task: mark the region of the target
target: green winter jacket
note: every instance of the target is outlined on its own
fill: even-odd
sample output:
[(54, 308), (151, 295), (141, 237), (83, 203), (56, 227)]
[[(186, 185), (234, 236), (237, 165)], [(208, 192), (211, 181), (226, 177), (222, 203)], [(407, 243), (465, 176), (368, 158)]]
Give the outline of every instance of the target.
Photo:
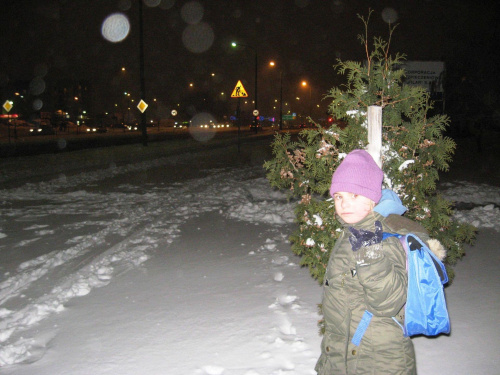
[[(349, 226), (374, 232), (376, 219), (382, 222), (383, 232), (400, 233), (417, 232), (422, 236), (423, 228), (414, 222), (398, 215), (390, 215), (386, 218), (378, 213), (374, 212), (356, 224), (344, 224), (343, 232), (331, 253), (325, 276), (322, 307), (325, 325), (325, 332), (321, 346), (321, 355), (315, 368), (319, 375), (364, 374), (416, 374), (415, 356), (412, 342), (409, 337), (404, 337), (402, 329), (394, 320), (393, 316), (402, 324), (407, 290), (406, 255), (402, 246), (397, 238), (393, 237), (383, 240), (382, 257), (369, 265), (357, 266), (349, 240)], [(351, 340), (366, 309), (374, 315), (358, 347)]]

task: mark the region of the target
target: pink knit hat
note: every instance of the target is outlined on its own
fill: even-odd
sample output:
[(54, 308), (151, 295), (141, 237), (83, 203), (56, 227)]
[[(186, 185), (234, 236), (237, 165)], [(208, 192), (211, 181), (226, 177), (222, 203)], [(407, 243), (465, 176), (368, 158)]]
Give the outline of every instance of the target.
[(330, 194), (333, 198), (334, 193), (339, 192), (348, 192), (364, 196), (378, 203), (381, 198), (383, 172), (378, 166), (370, 154), (364, 150), (352, 150), (345, 158), (336, 169), (332, 177), (332, 183), (330, 189)]

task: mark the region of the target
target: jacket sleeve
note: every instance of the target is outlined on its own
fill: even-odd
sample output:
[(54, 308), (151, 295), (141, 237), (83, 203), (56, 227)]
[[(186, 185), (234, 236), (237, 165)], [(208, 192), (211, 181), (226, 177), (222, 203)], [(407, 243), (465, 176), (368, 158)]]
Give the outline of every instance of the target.
[(398, 239), (393, 237), (383, 241), (383, 252), (384, 256), (379, 260), (369, 265), (357, 266), (357, 273), (359, 281), (364, 289), (365, 301), (370, 312), (377, 316), (386, 316), (391, 317), (396, 315), (401, 309), (406, 302), (407, 288), (406, 254)]

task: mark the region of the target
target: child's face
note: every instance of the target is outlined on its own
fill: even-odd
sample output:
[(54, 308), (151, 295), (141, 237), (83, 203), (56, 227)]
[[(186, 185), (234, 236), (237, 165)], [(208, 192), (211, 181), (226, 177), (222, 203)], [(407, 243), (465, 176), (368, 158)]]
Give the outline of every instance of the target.
[(365, 218), (372, 210), (374, 205), (374, 202), (368, 198), (361, 195), (357, 195), (352, 193), (344, 192), (338, 192), (334, 194), (334, 200), (336, 213), (348, 224), (353, 224), (358, 222)]

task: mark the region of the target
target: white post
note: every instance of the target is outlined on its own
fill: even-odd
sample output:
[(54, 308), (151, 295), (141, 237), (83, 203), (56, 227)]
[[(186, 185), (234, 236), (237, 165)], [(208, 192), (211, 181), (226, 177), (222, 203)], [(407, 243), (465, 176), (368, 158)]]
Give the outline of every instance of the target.
[(373, 158), (379, 167), (382, 168), (381, 154), (382, 152), (382, 107), (378, 106), (368, 106), (368, 142), (367, 151)]

